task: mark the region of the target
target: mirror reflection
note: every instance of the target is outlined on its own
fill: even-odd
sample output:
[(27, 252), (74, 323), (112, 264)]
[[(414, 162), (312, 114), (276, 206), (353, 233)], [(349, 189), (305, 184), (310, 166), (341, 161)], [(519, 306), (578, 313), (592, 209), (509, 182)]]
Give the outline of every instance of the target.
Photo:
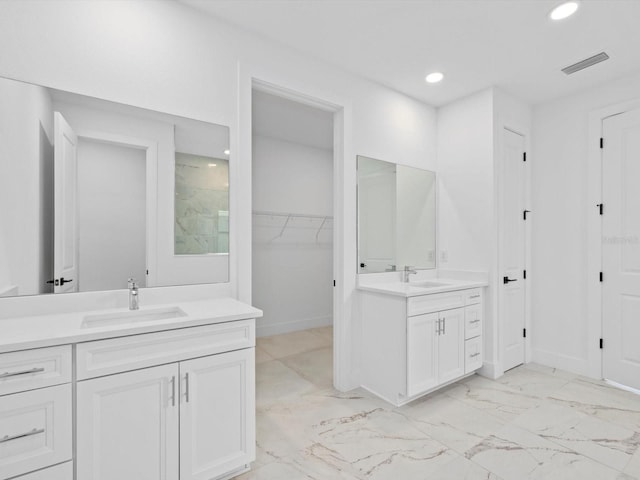
[(371, 273), (400, 270), (407, 265), (422, 269), (435, 268), (436, 212), (435, 172), (396, 164), (366, 157), (358, 156), (357, 160), (358, 176), (358, 273)]
[(228, 282), (229, 218), (229, 132), (227, 127), (142, 109), (16, 81), (0, 78), (0, 279), (0, 296), (93, 291), (126, 288), (129, 276), (135, 278), (141, 287), (223, 282)]

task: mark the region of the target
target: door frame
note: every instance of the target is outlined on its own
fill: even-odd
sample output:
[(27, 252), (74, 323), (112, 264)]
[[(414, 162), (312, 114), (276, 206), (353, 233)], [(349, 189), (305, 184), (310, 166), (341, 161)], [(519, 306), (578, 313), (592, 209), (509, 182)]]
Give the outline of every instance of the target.
[(146, 206), (145, 210), (146, 224), (146, 237), (145, 241), (146, 251), (146, 267), (149, 272), (146, 276), (144, 288), (157, 286), (157, 218), (158, 212), (157, 197), (158, 175), (158, 142), (146, 139), (81, 128), (75, 130), (79, 141), (83, 140), (103, 143), (142, 150), (145, 152), (146, 166)]
[(333, 384), (339, 391), (347, 391), (359, 386), (358, 371), (359, 350), (357, 340), (353, 300), (357, 277), (356, 228), (354, 220), (356, 216), (356, 161), (352, 146), (352, 106), (351, 101), (326, 88), (318, 86), (302, 73), (294, 78), (288, 76), (282, 77), (269, 68), (240, 63), (238, 69), (238, 136), (231, 139), (238, 152), (238, 167), (232, 171), (232, 184), (237, 186), (237, 193), (232, 200), (234, 211), (238, 212), (233, 220), (237, 234), (236, 266), (235, 273), (230, 280), (236, 287), (235, 296), (241, 301), (252, 303), (252, 297), (252, 147), (252, 90), (257, 89), (264, 92), (328, 111), (333, 112), (333, 183), (334, 187), (333, 202), (334, 229), (333, 234), (333, 273), (336, 284), (333, 290)]
[(606, 118), (632, 110), (640, 108), (640, 98), (618, 103), (594, 110), (589, 113), (588, 126), (587, 195), (587, 203), (585, 207), (587, 219), (587, 335), (589, 343), (587, 347), (587, 373), (589, 377), (603, 379), (603, 364), (602, 351), (599, 347), (599, 340), (603, 337), (602, 287), (599, 277), (599, 273), (602, 269), (602, 220), (597, 209), (596, 205), (602, 203), (603, 152), (600, 146), (600, 139), (603, 135), (603, 123)]

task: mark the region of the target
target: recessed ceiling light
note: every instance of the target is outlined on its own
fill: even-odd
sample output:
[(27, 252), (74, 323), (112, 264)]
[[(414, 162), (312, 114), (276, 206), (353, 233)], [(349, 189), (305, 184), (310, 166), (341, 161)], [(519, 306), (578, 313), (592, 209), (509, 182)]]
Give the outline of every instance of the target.
[(443, 73), (439, 72), (434, 72), (427, 75), (425, 79), (427, 83), (437, 83), (443, 80), (444, 76)]
[(579, 7), (579, 3), (576, 1), (569, 1), (561, 4), (554, 8), (549, 15), (552, 20), (559, 20), (564, 19), (572, 15), (577, 11)]
[(231, 154), (230, 153), (230, 151), (231, 150), (228, 149), (224, 150), (224, 154), (227, 155)]
[(218, 166), (214, 163), (209, 163), (208, 166), (211, 167), (215, 167)]

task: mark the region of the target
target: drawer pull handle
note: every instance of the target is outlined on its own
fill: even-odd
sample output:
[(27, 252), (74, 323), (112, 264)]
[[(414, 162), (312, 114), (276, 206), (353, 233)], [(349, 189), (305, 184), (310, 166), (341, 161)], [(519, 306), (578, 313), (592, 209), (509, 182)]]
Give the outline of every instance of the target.
[(44, 372), (46, 368), (33, 368), (31, 369), (22, 371), (14, 372), (7, 372), (0, 374), (0, 379), (7, 378), (35, 373)]
[(468, 298), (472, 299), (481, 297), (480, 296), (480, 294), (474, 294), (476, 295), (472, 295)]
[(185, 373), (185, 399), (186, 403), (189, 403), (189, 372)]
[(0, 444), (3, 443), (23, 438), (43, 433), (45, 432), (45, 429), (37, 429), (35, 428), (28, 432), (11, 436), (7, 435), (3, 436), (5, 437), (0, 438)]
[(479, 356), (480, 354), (478, 351), (477, 353), (471, 354), (470, 357), (473, 358)]
[(469, 322), (471, 324), (479, 323), (480, 321), (480, 319), (476, 319)]

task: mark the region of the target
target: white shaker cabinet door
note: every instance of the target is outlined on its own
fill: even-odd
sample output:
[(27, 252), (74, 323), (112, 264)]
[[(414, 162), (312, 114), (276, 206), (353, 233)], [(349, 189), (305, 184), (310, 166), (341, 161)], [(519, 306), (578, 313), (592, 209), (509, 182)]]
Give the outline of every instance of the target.
[(439, 313), (441, 327), (438, 339), (438, 378), (440, 384), (448, 382), (464, 375), (465, 371), (464, 337), (465, 315), (465, 308), (459, 308), (445, 311)]
[(180, 362), (180, 411), (180, 480), (208, 480), (217, 478), (248, 465), (255, 457), (255, 394), (254, 349), (252, 348)]
[(438, 312), (408, 317), (407, 322), (407, 396), (411, 397), (438, 386), (438, 355), (437, 346), (439, 327)]
[(79, 382), (77, 386), (77, 480), (179, 480), (179, 431), (178, 364), (166, 365)]

